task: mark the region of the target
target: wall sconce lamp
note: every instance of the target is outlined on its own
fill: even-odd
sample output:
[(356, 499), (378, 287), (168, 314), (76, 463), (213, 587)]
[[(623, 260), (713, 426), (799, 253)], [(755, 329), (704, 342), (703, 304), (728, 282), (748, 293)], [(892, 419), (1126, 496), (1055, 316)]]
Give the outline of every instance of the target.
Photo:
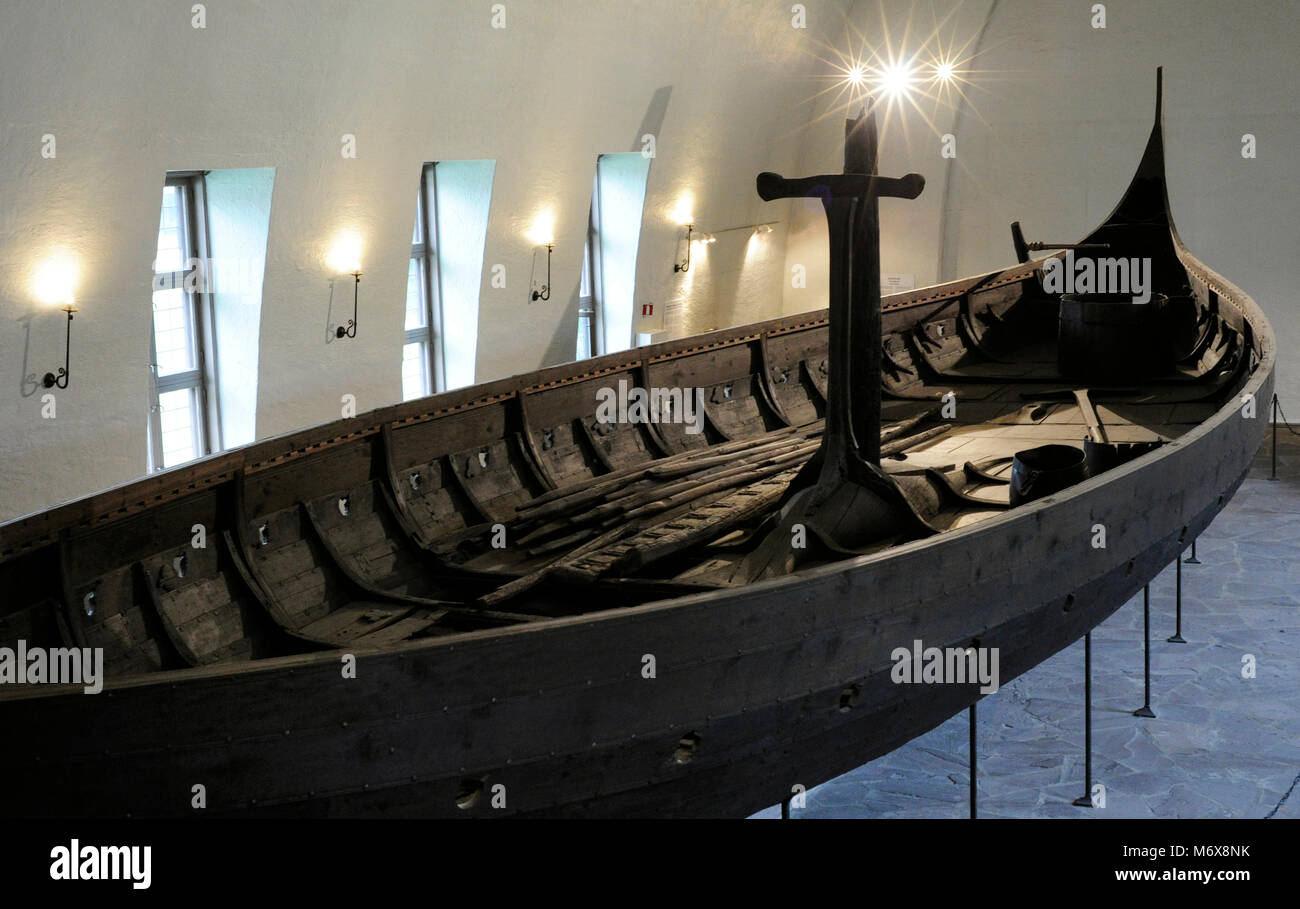
[(68, 388), (70, 363), (70, 331), (74, 313), (80, 310), (70, 301), (61, 308), (67, 315), (65, 347), (65, 365), (59, 368), (57, 374), (48, 371), (43, 378), (43, 385), (47, 388), (57, 387), (63, 389)]
[(549, 301), (551, 298), (551, 260), (554, 243), (545, 244), (547, 252), (547, 273), (546, 282), (542, 285), (540, 290), (534, 288), (531, 293), (531, 300), (535, 302), (538, 301)]
[(674, 273), (680, 273), (688, 272), (691, 265), (691, 247), (693, 231), (693, 222), (686, 225), (687, 230), (686, 239), (686, 256), (684, 261), (676, 262), (674, 266)]
[(355, 338), (357, 331), (358, 303), (360, 277), (364, 274), (359, 269), (350, 273), (354, 278), (354, 315), (348, 322), (347, 326), (339, 325), (336, 330), (336, 337), (340, 339), (345, 337), (350, 338)]

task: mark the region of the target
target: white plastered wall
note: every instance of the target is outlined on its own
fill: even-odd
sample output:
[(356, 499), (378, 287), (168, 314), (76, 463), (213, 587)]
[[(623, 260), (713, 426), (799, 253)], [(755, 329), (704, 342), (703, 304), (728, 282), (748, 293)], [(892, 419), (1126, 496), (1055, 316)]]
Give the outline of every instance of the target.
[[(1095, 3), (1075, 0), (860, 0), (852, 6), (840, 49), (891, 45), (912, 54), (936, 33), (945, 47), (972, 42), (967, 103), (939, 105), (926, 101), (888, 119), (880, 169), (891, 176), (914, 170), (927, 176), (926, 192), (916, 202), (882, 201), (882, 271), (915, 274), (917, 286), (1005, 267), (1014, 261), (1008, 225), (1019, 219), (1028, 239), (1062, 243), (1085, 235), (1110, 213), (1130, 180), (1148, 136), (1153, 116), (1156, 66), (1164, 66), (1166, 151), (1171, 207), (1181, 235), (1193, 253), (1253, 296), (1269, 316), (1279, 342), (1278, 393), (1300, 415), (1300, 372), (1288, 362), (1300, 345), (1300, 322), (1293, 296), (1300, 211), (1295, 185), (1300, 174), (1300, 81), (1295, 76), (1295, 49), (1300, 46), (1300, 5), (1280, 0), (1134, 0), (1106, 3), (1105, 28), (1093, 28)], [(819, 206), (793, 205), (783, 308), (789, 313), (825, 306), (826, 230)], [(801, 155), (800, 172), (840, 171), (843, 116), (824, 105), (817, 127), (808, 130)], [(789, 288), (789, 266), (806, 262), (810, 285), (804, 292)], [(954, 134), (958, 156), (950, 160), (940, 156), (942, 134)], [(1257, 158), (1242, 157), (1244, 135), (1256, 137)]]
[[(669, 213), (684, 191), (705, 230), (774, 219), (752, 188), (758, 170), (792, 170), (815, 90), (812, 74), (843, 25), (842, 0), (806, 0), (807, 29), (792, 28), (791, 3), (756, 0), (509, 0), (504, 29), (492, 29), (492, 4), (455, 0), (291, 0), (206, 3), (206, 28), (194, 29), (190, 4), (157, 0), (21, 0), (6, 5), (0, 37), (0, 521), (141, 476), (145, 469), (145, 419), (150, 320), (148, 287), (164, 173), (176, 169), (275, 168), (259, 336), (256, 435), (263, 438), (339, 417), (344, 394), (362, 411), (399, 401), (404, 292), (420, 168), (429, 160), (496, 159), (483, 270), (505, 265), (507, 288), (484, 285), (479, 314), (477, 380), (484, 381), (573, 357), (576, 294), (595, 160), (600, 153), (639, 150), (647, 124), (657, 133), (638, 256), (636, 301), (676, 305), (666, 330), (673, 335), (779, 314), (783, 224), (758, 256), (739, 261), (715, 246), (726, 269), (701, 268), (690, 285), (671, 271), (679, 230)], [(53, 368), (62, 354), (63, 316), (35, 300), (30, 280), (41, 263), (61, 248), (79, 269), (70, 389), (58, 393), (56, 419), (42, 419), (41, 394), (26, 378)], [(358, 337), (330, 343), (328, 247), (343, 230), (359, 234), (363, 269)], [(527, 303), (531, 222), (543, 208), (555, 218), (554, 297), (548, 305)], [(355, 136), (356, 158), (341, 156), (344, 134)], [(45, 135), (54, 136), (56, 157), (41, 156)]]

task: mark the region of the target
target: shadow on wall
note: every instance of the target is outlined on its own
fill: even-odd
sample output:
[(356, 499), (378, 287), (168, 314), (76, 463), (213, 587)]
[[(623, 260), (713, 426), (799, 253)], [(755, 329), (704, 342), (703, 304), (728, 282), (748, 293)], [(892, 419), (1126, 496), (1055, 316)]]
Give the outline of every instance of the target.
[(23, 353), (20, 374), (20, 395), (25, 398), (30, 397), (42, 386), (35, 372), (29, 373), (29, 361), (32, 315), (27, 313), (16, 320), (22, 326), (23, 336)]
[(542, 366), (549, 366), (576, 361), (576, 353), (580, 298), (580, 287), (575, 284), (556, 326), (556, 330), (547, 349)]
[[(593, 250), (600, 257), (592, 294), (598, 311), (597, 330), (606, 334), (596, 353), (628, 349), (632, 344), (636, 269), (647, 184), (652, 158), (644, 153), (648, 137), (659, 137), (672, 93), (672, 86), (662, 86), (654, 92), (628, 153), (600, 155), (597, 160), (592, 202)], [(574, 286), (540, 366), (549, 366), (573, 361), (575, 357), (581, 288)]]

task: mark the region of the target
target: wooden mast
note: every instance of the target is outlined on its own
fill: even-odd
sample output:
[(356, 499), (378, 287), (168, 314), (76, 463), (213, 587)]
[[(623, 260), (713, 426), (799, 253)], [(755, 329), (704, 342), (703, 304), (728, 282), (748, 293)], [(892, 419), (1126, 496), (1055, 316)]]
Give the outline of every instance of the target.
[(759, 174), (756, 183), (758, 194), (765, 200), (799, 197), (820, 197), (827, 216), (829, 237), (829, 288), (828, 399), (825, 442), (818, 460), (838, 476), (858, 475), (861, 463), (879, 465), (881, 334), (878, 197), (916, 199), (926, 183), (918, 173), (895, 179), (877, 175), (878, 133), (873, 107), (857, 118), (846, 121), (843, 174), (787, 179), (771, 173)]
[(846, 122), (843, 174), (790, 179), (764, 172), (756, 180), (757, 193), (765, 200), (801, 197), (819, 197), (826, 213), (829, 237), (829, 279), (828, 392), (825, 432), (820, 449), (792, 484), (777, 527), (757, 549), (739, 564), (733, 579), (767, 576), (788, 570), (795, 558), (790, 551), (791, 530), (801, 523), (832, 550), (852, 551), (871, 540), (908, 531), (928, 532), (897, 483), (880, 469), (881, 379), (881, 308), (878, 199), (882, 196), (915, 200), (925, 187), (924, 177), (913, 173), (900, 178), (880, 177), (877, 172), (879, 135), (872, 105), (862, 115)]

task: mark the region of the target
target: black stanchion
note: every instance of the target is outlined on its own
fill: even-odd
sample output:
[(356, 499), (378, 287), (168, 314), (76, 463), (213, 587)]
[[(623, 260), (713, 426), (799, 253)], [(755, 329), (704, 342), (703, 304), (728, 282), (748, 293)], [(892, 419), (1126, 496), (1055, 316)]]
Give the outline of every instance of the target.
[(1272, 468), (1269, 480), (1274, 481), (1278, 480), (1277, 471), (1277, 436), (1279, 404), (1277, 395), (1275, 392), (1272, 397)]
[(1091, 656), (1090, 631), (1085, 636), (1085, 794), (1074, 800), (1073, 805), (1081, 807), (1092, 807), (1091, 744)]
[(976, 729), (976, 703), (972, 703), (969, 709), (969, 815), (971, 819), (976, 819), (977, 815), (976, 790), (977, 770)]
[(1156, 716), (1152, 710), (1150, 704), (1150, 607), (1149, 584), (1144, 587), (1144, 600), (1143, 604), (1144, 620), (1144, 702), (1143, 706), (1133, 711), (1134, 715), (1139, 717), (1152, 718)]
[(781, 801), (781, 819), (790, 819), (791, 797), (787, 797)]
[(1200, 560), (1197, 558), (1196, 549), (1196, 540), (1194, 539), (1192, 543), (1191, 552), (1191, 556), (1183, 561), (1187, 564), (1201, 564)]
[(1176, 629), (1174, 635), (1168, 638), (1166, 642), (1173, 643), (1187, 643), (1181, 634), (1181, 566), (1182, 562), (1181, 550), (1175, 559), (1176, 573)]

